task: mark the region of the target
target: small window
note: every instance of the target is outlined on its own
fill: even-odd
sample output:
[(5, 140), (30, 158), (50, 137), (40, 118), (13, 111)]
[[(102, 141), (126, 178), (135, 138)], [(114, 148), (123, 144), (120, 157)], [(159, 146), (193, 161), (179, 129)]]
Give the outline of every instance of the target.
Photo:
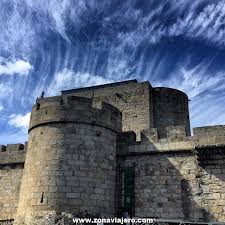
[(37, 103), (36, 106), (36, 110), (39, 110), (40, 108), (40, 103)]
[(6, 152), (6, 146), (0, 146), (1, 152)]

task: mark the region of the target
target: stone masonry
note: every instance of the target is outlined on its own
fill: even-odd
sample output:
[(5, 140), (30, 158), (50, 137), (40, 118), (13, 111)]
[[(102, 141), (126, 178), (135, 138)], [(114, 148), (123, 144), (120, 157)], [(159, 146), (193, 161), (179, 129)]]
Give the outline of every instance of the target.
[(35, 225), (58, 224), (71, 224), (71, 216), (84, 215), (106, 217), (118, 217), (126, 210), (131, 217), (149, 217), (177, 224), (188, 221), (194, 224), (200, 223), (205, 224), (225, 224), (225, 125), (195, 128), (191, 137), (187, 95), (181, 91), (169, 88), (159, 87), (154, 88), (147, 82), (139, 83), (135, 80), (116, 83), (63, 91), (60, 96), (37, 99), (32, 109), (29, 128), (29, 140), (25, 145), (19, 144), (0, 145), (0, 224)]

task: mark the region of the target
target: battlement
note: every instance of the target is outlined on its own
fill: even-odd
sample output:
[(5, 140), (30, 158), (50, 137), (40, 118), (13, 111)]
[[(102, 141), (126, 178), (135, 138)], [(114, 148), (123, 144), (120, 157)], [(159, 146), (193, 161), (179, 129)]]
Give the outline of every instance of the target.
[(35, 127), (41, 125), (51, 123), (66, 123), (70, 122), (75, 123), (79, 123), (92, 124), (98, 126), (102, 126), (108, 128), (117, 132), (121, 132), (122, 123), (121, 120), (122, 114), (118, 109), (111, 105), (104, 102), (98, 101), (93, 101), (93, 99), (81, 97), (73, 96), (58, 96), (54, 97), (43, 98), (37, 99), (36, 103), (32, 109), (31, 118), (29, 127), (29, 131)]
[(65, 213), (80, 213), (87, 212), (91, 215), (99, 215), (110, 218), (122, 212), (129, 212), (129, 216), (160, 218), (170, 217), (172, 219), (180, 218), (186, 220), (206, 221), (213, 219), (224, 221), (225, 197), (224, 191), (225, 173), (224, 163), (225, 155), (225, 125), (221, 126), (203, 127), (194, 128), (194, 135), (191, 136), (189, 119), (188, 98), (186, 94), (179, 90), (163, 87), (152, 87), (148, 81), (139, 83), (135, 80), (63, 91), (60, 96), (38, 98), (32, 109), (29, 127), (29, 144), (16, 144), (4, 146), (0, 145), (0, 220), (15, 219), (15, 224), (31, 224), (36, 221), (46, 225), (49, 218), (59, 222), (57, 218)]
[(135, 133), (129, 132), (123, 132), (118, 139), (118, 147), (119, 145), (118, 155), (124, 155), (132, 153), (149, 153), (179, 151), (192, 151), (195, 149), (194, 138), (191, 136), (186, 136), (185, 126), (171, 126), (166, 128), (167, 133), (167, 137), (159, 140), (158, 135), (157, 128), (155, 128), (145, 129), (141, 131), (141, 136), (140, 141), (134, 141), (136, 138)]
[(193, 130), (194, 136), (198, 137), (213, 136), (225, 136), (225, 125), (218, 125), (214, 126), (209, 126), (199, 127), (193, 128)]
[(212, 149), (213, 149), (213, 146), (225, 146), (225, 125), (220, 125), (218, 126), (211, 126), (194, 128), (194, 136), (186, 136), (185, 126), (172, 126), (166, 127), (166, 131), (167, 135), (166, 138), (160, 139), (158, 137), (158, 132), (156, 128), (145, 129), (141, 131), (141, 137), (140, 141), (134, 141), (136, 138), (135, 133), (131, 132), (123, 132), (118, 139), (119, 146), (120, 150), (118, 152), (119, 155), (124, 154), (142, 152), (157, 152), (180, 151), (193, 151), (197, 148), (198, 149), (203, 148), (203, 152), (206, 147)]
[(145, 129), (141, 131), (141, 142), (147, 143), (151, 143), (158, 142), (161, 140), (167, 140), (171, 142), (182, 141), (191, 139), (192, 137), (186, 135), (186, 127), (184, 126), (170, 126), (166, 127), (166, 137), (162, 139), (159, 139), (158, 136), (158, 132), (157, 128), (155, 128)]
[(196, 145), (200, 147), (201, 146), (224, 145), (225, 143), (225, 125), (218, 125), (216, 126), (212, 126), (198, 127), (193, 129), (193, 133), (195, 138), (195, 141)]
[[(26, 151), (27, 147), (27, 143), (25, 143), (25, 145), (18, 143), (20, 144), (8, 144), (7, 146), (1, 145), (0, 146), (0, 169), (6, 165), (17, 164), (23, 164), (25, 161)], [(14, 167), (13, 165), (12, 167)]]

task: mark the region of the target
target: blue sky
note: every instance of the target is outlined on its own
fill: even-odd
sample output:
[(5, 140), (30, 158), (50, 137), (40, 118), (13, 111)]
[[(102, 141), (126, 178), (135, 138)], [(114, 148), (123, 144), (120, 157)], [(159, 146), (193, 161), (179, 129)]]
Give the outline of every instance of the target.
[(190, 107), (191, 123), (192, 127), (208, 125), (225, 124), (225, 0), (210, 1), (206, 0), (122, 0), (48, 0), (0, 0), (0, 117), (0, 144), (23, 142), (27, 139), (27, 129), (30, 109), (36, 98), (44, 90), (47, 96), (59, 94), (62, 89), (93, 85), (136, 78), (140, 81), (149, 80), (153, 86), (167, 86), (179, 89), (186, 92), (191, 100)]

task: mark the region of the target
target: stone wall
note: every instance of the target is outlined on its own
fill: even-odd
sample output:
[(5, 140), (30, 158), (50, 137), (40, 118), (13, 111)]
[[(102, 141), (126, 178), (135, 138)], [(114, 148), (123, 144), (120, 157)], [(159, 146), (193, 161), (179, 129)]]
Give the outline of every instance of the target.
[(190, 134), (190, 126), (188, 104), (188, 98), (186, 94), (178, 90), (160, 87), (154, 88), (147, 82), (138, 83), (135, 79), (131, 81), (129, 81), (103, 85), (93, 87), (62, 91), (62, 95), (72, 95), (93, 98), (97, 101), (102, 101), (107, 102), (118, 108), (122, 112), (123, 124), (123, 131), (134, 131), (137, 135), (137, 139), (140, 140), (140, 133), (142, 129), (157, 128), (158, 130), (158, 138), (166, 138), (166, 127), (171, 126), (184, 126), (186, 136)]
[(12, 169), (9, 167), (5, 167), (5, 169), (0, 169), (0, 220), (5, 220), (14, 219), (15, 217), (18, 204), (20, 187), (23, 172), (23, 168), (16, 168)]
[[(21, 189), (19, 204), (16, 219), (16, 224), (33, 224), (46, 225), (50, 219), (56, 220), (56, 214), (68, 212), (77, 215), (86, 211), (92, 215), (111, 216), (115, 216), (116, 158), (116, 137), (118, 132), (121, 132), (121, 113), (115, 108), (105, 103), (101, 105), (101, 109), (92, 107), (92, 100), (79, 97), (70, 97), (64, 96), (64, 99), (47, 99), (39, 100), (33, 108), (29, 130), (29, 137), (27, 154)], [(51, 100), (56, 101), (53, 106)]]
[(11, 220), (15, 218), (17, 208), (19, 199), (20, 188), (23, 172), (24, 163), (25, 159), (26, 149), (23, 144), (14, 144), (5, 146), (1, 145), (0, 148), (0, 221), (7, 221)]
[[(38, 99), (32, 109), (29, 133), (28, 154), (24, 145), (18, 144), (14, 145), (0, 146), (0, 221), (12, 221), (15, 217), (17, 209), (16, 224), (46, 224), (51, 220), (52, 225), (61, 219), (65, 212), (76, 215), (87, 211), (91, 215), (114, 216), (119, 212), (118, 201), (119, 191), (118, 187), (119, 183), (118, 169), (134, 167), (135, 171), (135, 206), (131, 216), (152, 217), (163, 219), (176, 219), (192, 221), (225, 221), (225, 126), (200, 127), (194, 129), (194, 136), (189, 136), (188, 100), (185, 94), (176, 90), (165, 88), (152, 88), (148, 82), (138, 83), (134, 80), (117, 84), (112, 84), (95, 87), (65, 91), (60, 96)], [(24, 169), (25, 156), (26, 160)]]
[(187, 153), (171, 153), (142, 155), (134, 156), (130, 155), (120, 160), (120, 166), (123, 167), (135, 166), (135, 216), (142, 217), (148, 217), (164, 219), (178, 219), (190, 221), (199, 221), (204, 220), (204, 210), (201, 206), (202, 200), (199, 195), (201, 192), (198, 179), (195, 174), (198, 174), (198, 166), (193, 153), (189, 152)]
[(218, 125), (214, 126), (211, 126), (197, 127), (193, 129), (194, 136), (198, 137), (202, 137), (217, 136), (223, 136), (224, 138), (225, 134), (225, 125)]
[[(220, 135), (213, 132), (208, 132), (212, 135), (188, 137), (185, 136), (183, 127), (168, 127), (167, 132), (167, 138), (163, 139), (157, 139), (157, 129), (149, 129), (141, 131), (141, 141), (135, 142), (134, 133), (122, 133), (118, 139), (118, 150), (117, 150), (119, 166), (123, 168), (135, 167), (135, 207), (133, 216), (154, 217), (162, 219), (178, 219), (190, 221), (216, 221), (225, 222), (225, 203), (224, 198), (225, 188), (225, 145), (224, 126), (220, 126)], [(213, 131), (218, 130), (218, 127), (210, 127), (213, 129), (205, 128)], [(202, 140), (208, 138), (204, 146)], [(205, 130), (202, 126), (201, 130)]]
[(148, 128), (152, 126), (153, 115), (153, 111), (151, 93), (152, 86), (148, 82), (138, 83), (134, 81), (130, 81), (117, 85), (109, 86), (111, 85), (101, 85), (100, 87), (92, 88), (75, 89), (74, 91), (63, 92), (63, 95), (70, 95), (86, 97), (90, 98), (94, 98), (96, 102), (103, 101), (111, 104), (119, 109), (122, 113), (122, 121), (123, 128), (122, 126), (123, 131), (135, 131), (140, 139), (140, 131), (143, 129)]
[(225, 125), (220, 125), (218, 126), (210, 126), (194, 128), (193, 131), (195, 142), (196, 146), (207, 146), (212, 145), (210, 146), (217, 145), (223, 145), (225, 142)]
[(225, 221), (225, 145), (221, 146), (212, 146), (196, 148), (196, 150), (198, 157), (198, 162), (200, 166), (200, 170), (198, 176), (200, 179), (200, 184), (202, 188), (202, 198), (205, 210), (211, 213), (205, 215), (208, 220), (214, 220)]
[(190, 128), (189, 114), (188, 105), (188, 98), (186, 94), (178, 90), (174, 89), (161, 87), (156, 87), (158, 88), (153, 88), (152, 92), (153, 110), (153, 127), (158, 129), (158, 137), (161, 138), (166, 138), (167, 134), (166, 133), (166, 127), (173, 126), (184, 126), (185, 128), (185, 134), (189, 136), (191, 135)]

